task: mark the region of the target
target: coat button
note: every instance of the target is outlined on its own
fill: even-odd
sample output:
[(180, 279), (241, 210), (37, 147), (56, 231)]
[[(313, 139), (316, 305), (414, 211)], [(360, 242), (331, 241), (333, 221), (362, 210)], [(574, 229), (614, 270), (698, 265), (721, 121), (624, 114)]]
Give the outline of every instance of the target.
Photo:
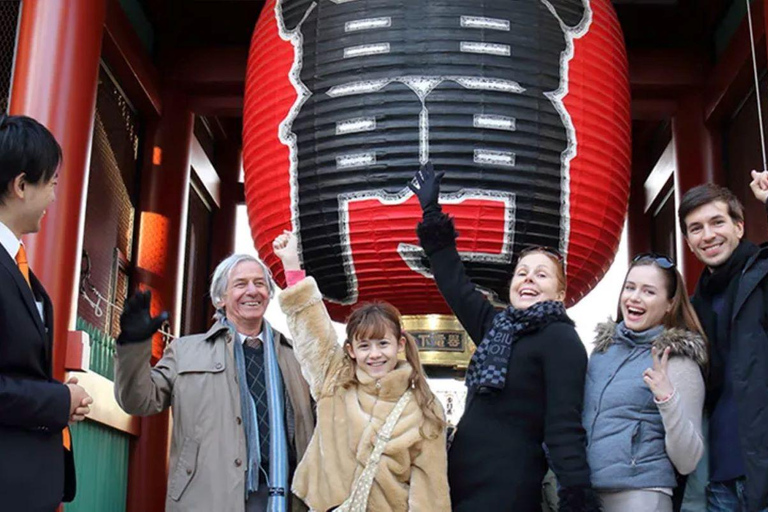
[(191, 475), (193, 471), (191, 468), (187, 468), (186, 470), (186, 474), (189, 475)]
[(215, 368), (217, 369), (221, 369), (223, 365), (221, 364), (223, 363), (216, 363)]
[(240, 417), (236, 417), (236, 422), (239, 426), (240, 425), (242, 424), (242, 419)]
[(242, 464), (242, 462), (240, 458), (236, 458), (238, 459), (235, 459), (234, 463), (236, 467), (240, 467)]

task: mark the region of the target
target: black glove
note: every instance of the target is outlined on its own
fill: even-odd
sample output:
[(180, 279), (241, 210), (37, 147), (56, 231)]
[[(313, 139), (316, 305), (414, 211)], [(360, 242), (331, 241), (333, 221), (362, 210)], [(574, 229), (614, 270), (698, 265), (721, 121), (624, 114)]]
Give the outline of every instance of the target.
[(158, 330), (165, 321), (169, 318), (169, 314), (165, 311), (153, 318), (150, 313), (151, 291), (147, 291), (135, 293), (125, 304), (120, 319), (121, 332), (116, 341), (119, 344), (123, 344), (141, 342), (150, 339)]
[(419, 200), (422, 210), (425, 215), (433, 212), (438, 214), (441, 210), (438, 200), (440, 191), (440, 183), (446, 172), (441, 172), (435, 173), (431, 162), (427, 162), (416, 174), (413, 180), (408, 183), (408, 187), (415, 193)]
[(561, 487), (558, 493), (559, 501), (559, 512), (602, 512), (602, 503), (597, 493), (590, 487)]

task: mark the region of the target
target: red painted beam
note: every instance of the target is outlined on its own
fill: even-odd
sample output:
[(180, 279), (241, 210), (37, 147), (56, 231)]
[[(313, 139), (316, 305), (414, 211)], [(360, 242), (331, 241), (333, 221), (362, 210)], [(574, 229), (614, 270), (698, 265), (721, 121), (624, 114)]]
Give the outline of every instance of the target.
[[(704, 113), (706, 121), (710, 124), (716, 123), (733, 112), (749, 91), (754, 86), (749, 28), (746, 15), (727, 48), (720, 56), (718, 61), (713, 70), (708, 73), (708, 78), (704, 90)], [(765, 67), (766, 45), (766, 10), (762, 1), (751, 3), (751, 9), (758, 65)]]
[(670, 119), (676, 112), (679, 98), (701, 88), (707, 66), (705, 57), (701, 52), (685, 49), (635, 49), (628, 52), (629, 71), (632, 100), (631, 105), (632, 120), (646, 120), (650, 121)]
[(190, 94), (189, 99), (190, 108), (196, 115), (211, 116), (236, 117), (242, 117), (243, 107), (243, 93), (238, 94)]
[[(720, 155), (718, 149), (721, 137), (706, 124), (703, 97), (701, 93), (693, 93), (681, 99), (678, 111), (672, 122), (673, 139), (676, 159), (676, 181), (677, 193), (680, 198), (694, 186), (709, 182), (719, 182), (722, 173)], [(678, 247), (681, 251), (681, 268), (688, 291), (692, 293), (704, 266), (685, 245), (682, 240), (682, 232), (677, 227)]]
[(209, 47), (205, 48), (191, 48), (173, 49), (163, 52), (162, 59), (165, 77), (188, 96), (191, 110), (199, 115), (212, 116), (238, 117), (242, 115), (248, 49), (244, 47)]
[(628, 53), (629, 75), (633, 96), (637, 93), (648, 93), (659, 94), (682, 93), (691, 88), (698, 88), (702, 83), (707, 65), (706, 56), (703, 52), (686, 49), (629, 49)]
[(678, 103), (676, 99), (664, 98), (646, 98), (633, 96), (631, 103), (631, 119), (641, 121), (657, 121), (669, 119), (677, 112)]
[(242, 95), (244, 89), (248, 51), (248, 47), (205, 47), (203, 48), (175, 49), (164, 53), (161, 61), (168, 64), (164, 67), (164, 72), (169, 79), (175, 81), (186, 93), (238, 93)]
[(149, 55), (120, 5), (119, 0), (108, 0), (103, 43), (103, 56), (118, 82), (142, 114), (159, 116), (162, 111), (162, 105), (158, 73)]

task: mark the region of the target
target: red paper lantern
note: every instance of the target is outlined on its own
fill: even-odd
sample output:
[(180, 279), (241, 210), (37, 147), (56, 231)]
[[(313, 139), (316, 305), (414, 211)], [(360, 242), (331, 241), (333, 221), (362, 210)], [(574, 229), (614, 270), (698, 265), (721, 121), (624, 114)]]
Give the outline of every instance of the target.
[(630, 122), (627, 66), (622, 34), (609, 0), (579, 0), (496, 2), (456, 0), (435, 4), (425, 0), (378, 2), (370, 0), (324, 0), (320, 2), (267, 0), (253, 35), (247, 70), (243, 134), (246, 202), (256, 248), (284, 285), (280, 264), (271, 251), (271, 241), (286, 228), (298, 232), (305, 268), (316, 277), (335, 317), (341, 320), (352, 303), (377, 299), (391, 301), (406, 315), (449, 312), (434, 284), (414, 232), (421, 208), (405, 185), (427, 158), (446, 173), (441, 194), (442, 209), (454, 217), (460, 234), (457, 245), (473, 281), (504, 302), (516, 252), (528, 244), (556, 246), (566, 255), (569, 306), (584, 296), (604, 276), (617, 250), (627, 204), (630, 174)]

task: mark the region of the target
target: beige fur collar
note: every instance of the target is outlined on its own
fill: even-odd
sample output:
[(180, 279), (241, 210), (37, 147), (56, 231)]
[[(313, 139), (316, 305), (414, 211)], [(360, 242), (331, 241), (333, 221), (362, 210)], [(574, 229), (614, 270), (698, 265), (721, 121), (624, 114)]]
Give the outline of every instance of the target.
[(357, 365), (355, 365), (356, 376), (360, 387), (369, 394), (380, 397), (385, 400), (392, 401), (398, 400), (410, 385), (410, 380), (412, 368), (408, 362), (403, 361), (399, 361), (396, 367), (383, 377), (377, 380), (370, 376), (361, 368)]
[[(702, 368), (706, 367), (708, 360), (708, 354), (705, 340), (699, 334), (680, 328), (665, 329), (654, 341), (653, 346), (662, 351), (669, 347), (671, 348), (671, 355), (675, 355), (687, 357), (693, 360)], [(609, 320), (598, 325), (595, 330), (596, 334), (594, 345), (594, 352), (605, 352), (614, 341), (614, 334), (616, 326), (615, 322)]]

